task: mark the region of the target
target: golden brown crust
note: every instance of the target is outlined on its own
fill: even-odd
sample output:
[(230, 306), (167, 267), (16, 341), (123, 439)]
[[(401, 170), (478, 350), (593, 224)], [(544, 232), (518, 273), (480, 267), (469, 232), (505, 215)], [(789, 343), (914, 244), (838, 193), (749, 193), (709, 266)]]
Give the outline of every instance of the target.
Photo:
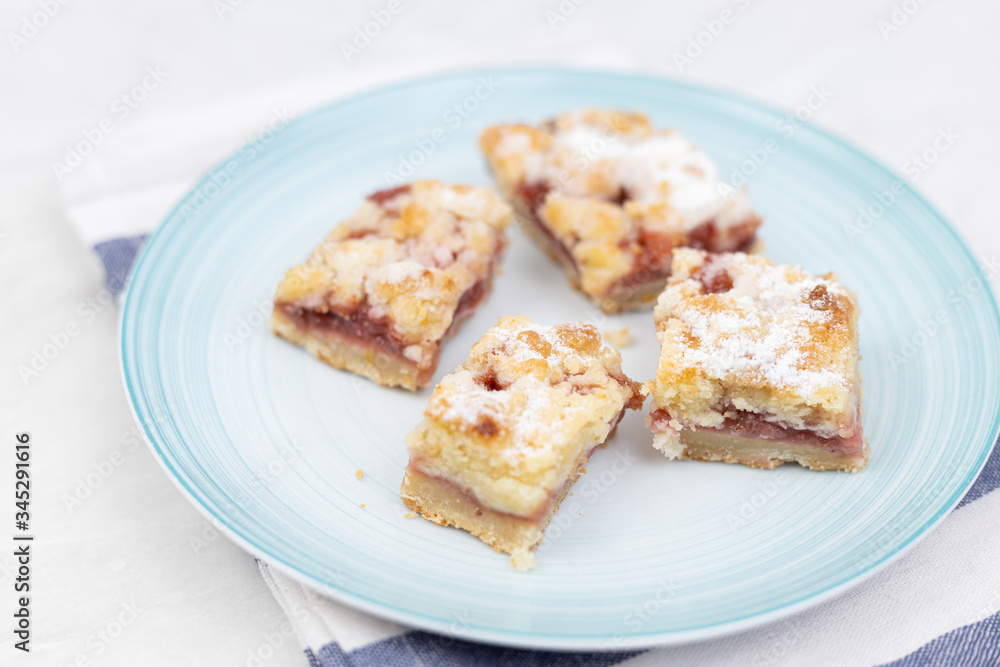
[(554, 499), (551, 511), (537, 519), (530, 519), (497, 511), (483, 505), (474, 498), (446, 480), (425, 473), (413, 467), (407, 467), (401, 487), (401, 496), (405, 505), (438, 525), (455, 527), (467, 531), (499, 552), (512, 553), (520, 549), (534, 550), (541, 541), (546, 527), (582, 471), (587, 458), (583, 457), (575, 468), (572, 476), (563, 487), (559, 496)]
[(561, 265), (573, 284), (608, 313), (652, 305), (648, 295), (660, 291), (669, 273), (669, 249), (675, 245), (701, 244), (716, 250), (746, 249), (760, 221), (753, 213), (745, 192), (723, 184), (709, 158), (675, 131), (654, 129), (643, 114), (585, 110), (561, 115), (536, 127), (515, 123), (490, 127), (481, 135), (480, 146), (502, 191), (528, 221), (524, 229)]

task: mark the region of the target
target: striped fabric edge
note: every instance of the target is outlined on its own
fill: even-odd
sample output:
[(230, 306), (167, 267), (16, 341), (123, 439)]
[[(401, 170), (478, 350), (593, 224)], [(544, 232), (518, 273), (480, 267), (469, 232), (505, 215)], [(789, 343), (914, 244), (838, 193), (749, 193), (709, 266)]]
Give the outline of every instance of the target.
[(491, 667), (497, 665), (522, 665), (526, 667), (610, 667), (637, 655), (643, 651), (593, 653), (587, 652), (563, 652), (520, 649), (478, 644), (421, 631), (414, 631), (372, 643), (345, 654), (335, 642), (325, 645), (317, 653), (307, 650), (309, 660), (314, 660), (322, 667), (403, 667), (418, 666), (453, 667)]
[(93, 249), (101, 260), (105, 271), (105, 283), (114, 296), (121, 294), (124, 289), (130, 270), (141, 247), (147, 238), (147, 233), (133, 236), (110, 239), (96, 244)]
[(905, 657), (879, 667), (997, 667), (1000, 663), (1000, 612), (981, 621), (962, 627), (938, 637)]

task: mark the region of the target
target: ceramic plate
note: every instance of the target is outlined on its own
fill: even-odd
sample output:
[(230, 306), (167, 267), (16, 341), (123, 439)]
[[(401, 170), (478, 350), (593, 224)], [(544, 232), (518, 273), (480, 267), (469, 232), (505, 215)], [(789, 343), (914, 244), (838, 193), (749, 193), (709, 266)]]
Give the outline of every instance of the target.
[[(944, 220), (900, 177), (832, 135), (800, 122), (795, 116), (725, 93), (654, 78), (576, 71), (517, 69), (454, 73), (377, 90), (311, 113), (219, 165), (174, 210), (146, 245), (133, 273), (122, 316), (121, 351), (125, 383), (134, 411), (157, 458), (190, 499), (235, 541), (279, 569), (349, 605), (419, 628), (508, 646), (582, 649), (640, 647), (716, 636), (776, 619), (840, 593), (898, 557), (956, 504), (984, 464), (998, 429), (998, 319), (996, 307), (976, 259)], [(397, 491), (407, 458), (402, 438), (419, 420), (430, 393), (386, 389), (325, 365), (268, 331), (269, 299), (286, 269), (302, 260), (335, 224), (358, 207), (364, 195), (398, 180), (424, 178), (489, 185), (476, 140), (483, 127), (502, 120), (536, 120), (580, 106), (644, 109), (656, 125), (678, 128), (709, 152), (728, 180), (745, 181), (759, 213), (768, 257), (819, 272), (834, 271), (859, 294), (865, 429), (871, 444), (871, 463), (860, 474), (816, 473), (790, 465), (771, 471), (722, 464), (668, 461), (655, 451), (639, 413), (629, 413), (607, 450), (600, 450), (548, 529), (536, 571), (521, 575), (500, 555), (467, 534), (406, 515)], [(587, 320), (603, 328), (629, 327), (635, 344), (622, 351), (625, 372), (642, 381), (654, 374), (658, 350), (650, 312), (605, 318), (569, 287), (560, 272), (514, 229), (511, 247), (492, 297), (445, 347), (435, 381), (463, 360), (470, 345), (503, 314), (523, 313), (542, 323)]]

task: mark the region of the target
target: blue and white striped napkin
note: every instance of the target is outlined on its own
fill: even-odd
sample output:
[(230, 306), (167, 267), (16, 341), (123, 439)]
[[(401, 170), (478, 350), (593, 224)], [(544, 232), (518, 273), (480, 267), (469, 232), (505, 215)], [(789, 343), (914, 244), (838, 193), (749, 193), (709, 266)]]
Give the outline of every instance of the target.
[[(716, 640), (638, 652), (567, 653), (499, 648), (413, 630), (369, 616), (324, 597), (260, 562), (260, 574), (288, 617), (311, 665), (325, 667), (493, 665), (506, 664), (543, 667), (619, 665), (631, 667), (675, 665), (772, 667), (777, 665), (849, 667), (1000, 666), (1000, 489), (1000, 448), (995, 449), (982, 474), (958, 507), (930, 536), (894, 565), (840, 597), (784, 621)], [(251, 115), (244, 110), (257, 106), (241, 104), (184, 124), (138, 127), (61, 179), (67, 211), (84, 242), (95, 250), (106, 270), (108, 289), (119, 295), (137, 251), (146, 237), (203, 172), (242, 143), (263, 139), (256, 131), (290, 115), (285, 107)], [(304, 107), (317, 101), (305, 97)]]

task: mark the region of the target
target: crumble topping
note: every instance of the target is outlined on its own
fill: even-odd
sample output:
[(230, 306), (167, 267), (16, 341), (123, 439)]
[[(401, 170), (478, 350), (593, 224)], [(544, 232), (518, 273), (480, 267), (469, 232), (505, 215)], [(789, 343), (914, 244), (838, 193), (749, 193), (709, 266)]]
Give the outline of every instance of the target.
[(765, 418), (793, 428), (812, 430), (823, 436), (846, 435), (853, 429), (857, 405), (857, 306), (853, 295), (836, 281), (835, 275), (814, 276), (796, 266), (775, 266), (765, 258), (736, 253), (715, 255), (692, 249), (676, 249), (673, 256), (674, 273), (654, 312), (662, 352), (656, 378), (650, 385), (654, 398), (653, 410), (662, 408), (671, 416), (659, 428), (665, 433), (677, 431), (687, 424), (717, 428), (735, 410), (763, 414)]
[(567, 425), (592, 409), (594, 403), (610, 398), (627, 402), (635, 390), (621, 373), (619, 353), (602, 345), (600, 335), (592, 325), (566, 324), (547, 327), (532, 323), (525, 318), (505, 318), (472, 347), (469, 359), (455, 372), (444, 378), (432, 397), (427, 411), (428, 415), (466, 430), (474, 430), (484, 436), (505, 438), (504, 446), (496, 455), (514, 460), (547, 455)]
[[(646, 124), (621, 133), (601, 128), (600, 119), (581, 114), (572, 114), (557, 121), (557, 131), (548, 154), (530, 153), (525, 159), (525, 180), (554, 183), (558, 194), (567, 197), (590, 197), (594, 181), (623, 189), (627, 213), (640, 216), (649, 213), (683, 229), (691, 229), (710, 219), (716, 218), (720, 226), (743, 220), (750, 212), (748, 199), (742, 190), (721, 188), (717, 169), (708, 156), (676, 131), (668, 130), (653, 132)], [(591, 165), (578, 170), (572, 169), (574, 162), (589, 153), (596, 156)], [(569, 178), (562, 178), (564, 170), (568, 170)]]
[(469, 358), (435, 388), (425, 413), (425, 421), (406, 438), (412, 456), (427, 473), (454, 480), (488, 506), (519, 515), (529, 515), (548, 502), (590, 450), (605, 440), (625, 407), (640, 408), (643, 389), (622, 374), (620, 353), (603, 345), (597, 328), (584, 324), (537, 325), (521, 315), (503, 318), (472, 347)]
[(603, 294), (644, 263), (661, 264), (669, 261), (670, 247), (698, 243), (713, 250), (735, 250), (751, 241), (759, 220), (755, 217), (746, 191), (723, 183), (710, 157), (674, 130), (654, 130), (645, 115), (615, 111), (584, 110), (564, 114), (537, 127), (515, 124), (490, 127), (481, 136), (481, 146), (502, 189), (511, 198), (520, 197), (524, 215), (537, 215), (570, 251), (579, 271), (582, 290), (589, 294)]
[(360, 209), (335, 228), (304, 263), (289, 270), (276, 291), (275, 302), (322, 313), (332, 312), (342, 316), (362, 315), (369, 319), (388, 322), (392, 335), (401, 342), (404, 356), (423, 366), (432, 362), (438, 341), (447, 333), (462, 295), (492, 274), (505, 244), (504, 231), (512, 216), (509, 208), (493, 191), (469, 186), (446, 185), (436, 181), (423, 181), (370, 195)]

